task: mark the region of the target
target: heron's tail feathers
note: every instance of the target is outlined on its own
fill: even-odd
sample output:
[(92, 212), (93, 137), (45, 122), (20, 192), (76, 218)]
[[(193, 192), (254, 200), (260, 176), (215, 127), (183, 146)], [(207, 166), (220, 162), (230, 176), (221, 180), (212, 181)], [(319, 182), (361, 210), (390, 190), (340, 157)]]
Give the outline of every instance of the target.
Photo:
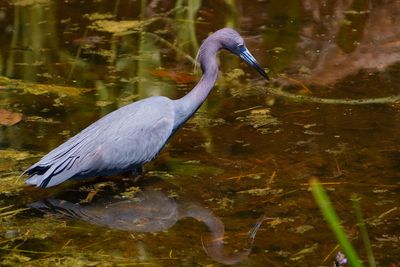
[(79, 166), (80, 156), (80, 152), (85, 146), (85, 142), (89, 135), (85, 133), (85, 130), (53, 150), (46, 155), (38, 162), (23, 172), (21, 175), (28, 174), (29, 178), (25, 182), (28, 184), (44, 188), (53, 186), (59, 184), (82, 171), (82, 166)]
[(25, 171), (23, 174), (28, 174), (29, 178), (25, 182), (25, 183), (39, 187), (43, 187), (44, 188), (54, 186), (63, 182), (76, 174), (77, 170), (74, 165), (75, 165), (76, 161), (80, 157), (68, 157), (62, 160), (58, 160), (48, 165), (41, 165), (33, 166)]

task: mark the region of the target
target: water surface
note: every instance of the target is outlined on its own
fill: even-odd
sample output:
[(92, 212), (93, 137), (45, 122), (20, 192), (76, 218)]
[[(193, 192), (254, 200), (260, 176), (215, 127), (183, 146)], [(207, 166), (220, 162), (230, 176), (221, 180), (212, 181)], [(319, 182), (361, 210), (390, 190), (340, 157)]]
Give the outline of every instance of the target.
[[(16, 124), (2, 121), (0, 136), (0, 202), (1, 206), (0, 259), (2, 265), (124, 266), (128, 265), (183, 266), (233, 264), (256, 266), (332, 266), (338, 244), (314, 201), (309, 188), (309, 179), (316, 177), (324, 184), (347, 233), (361, 258), (367, 260), (350, 200), (353, 193), (360, 197), (375, 257), (380, 266), (398, 266), (400, 262), (399, 194), (400, 148), (399, 104), (389, 97), (400, 94), (400, 7), (398, 1), (286, 1), (284, 5), (279, 1), (89, 1), (16, 0), (0, 2), (0, 106)], [(193, 64), (200, 42), (211, 32), (227, 26), (237, 29), (243, 36), (249, 49), (274, 79), (273, 85), (267, 83), (239, 59), (225, 52), (220, 53), (220, 73), (217, 85), (200, 110), (170, 141), (155, 161), (147, 165), (144, 177), (137, 184), (127, 175), (77, 183), (70, 183), (46, 190), (24, 187), (19, 174), (46, 153), (102, 116), (133, 101), (154, 95), (178, 98), (193, 88), (198, 78)], [(387, 98), (386, 103), (359, 105), (339, 103), (353, 99)], [(270, 92), (278, 88), (297, 96), (317, 97), (312, 101), (278, 96)], [(337, 103), (325, 104), (319, 98), (338, 99)], [(257, 230), (254, 241), (248, 236), (251, 229)]]

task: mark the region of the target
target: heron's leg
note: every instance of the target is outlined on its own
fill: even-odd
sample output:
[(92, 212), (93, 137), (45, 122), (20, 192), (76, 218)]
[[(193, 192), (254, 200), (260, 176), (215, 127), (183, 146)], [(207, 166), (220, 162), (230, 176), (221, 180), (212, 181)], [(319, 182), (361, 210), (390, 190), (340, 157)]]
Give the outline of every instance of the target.
[(136, 182), (142, 177), (143, 173), (143, 167), (141, 166), (135, 166), (130, 170), (123, 173), (123, 174), (126, 178), (127, 179), (132, 179), (133, 177), (133, 181)]
[(137, 166), (139, 167), (135, 167), (131, 172), (131, 173), (134, 178), (134, 182), (137, 182), (142, 176), (144, 171), (142, 166)]
[(143, 166), (137, 166), (139, 167), (135, 167), (132, 171), (132, 174), (135, 175), (142, 175), (144, 171)]

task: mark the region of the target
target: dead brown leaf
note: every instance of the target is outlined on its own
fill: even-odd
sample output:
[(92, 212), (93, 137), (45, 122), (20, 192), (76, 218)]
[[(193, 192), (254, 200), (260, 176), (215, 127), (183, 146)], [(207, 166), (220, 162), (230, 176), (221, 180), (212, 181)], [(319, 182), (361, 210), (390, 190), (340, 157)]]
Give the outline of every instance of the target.
[(21, 113), (13, 112), (3, 109), (0, 108), (0, 125), (2, 125), (11, 126), (16, 124), (22, 120), (22, 115)]

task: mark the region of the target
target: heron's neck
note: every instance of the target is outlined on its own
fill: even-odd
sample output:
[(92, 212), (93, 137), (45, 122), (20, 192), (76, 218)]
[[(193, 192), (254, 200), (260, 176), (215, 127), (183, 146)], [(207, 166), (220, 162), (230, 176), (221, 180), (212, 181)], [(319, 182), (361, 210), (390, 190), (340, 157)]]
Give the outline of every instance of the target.
[(208, 51), (208, 53), (200, 55), (200, 61), (203, 72), (203, 75), (198, 83), (188, 94), (183, 97), (179, 99), (175, 100), (176, 105), (175, 107), (176, 113), (175, 124), (175, 128), (177, 128), (190, 118), (197, 110), (206, 99), (213, 87), (216, 81), (218, 74), (218, 66), (217, 62), (216, 57), (217, 50), (212, 52)]

